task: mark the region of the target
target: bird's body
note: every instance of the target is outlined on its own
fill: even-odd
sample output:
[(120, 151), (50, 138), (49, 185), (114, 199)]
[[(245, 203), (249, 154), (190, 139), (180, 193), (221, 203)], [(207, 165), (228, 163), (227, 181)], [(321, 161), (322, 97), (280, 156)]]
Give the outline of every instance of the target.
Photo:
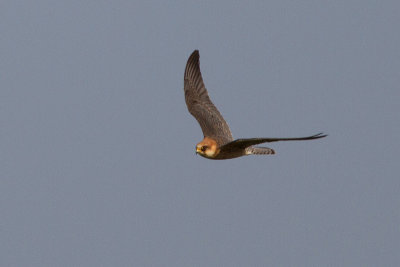
[(196, 152), (202, 156), (209, 159), (230, 159), (253, 154), (257, 155), (276, 154), (273, 149), (266, 147), (255, 147), (254, 145), (270, 142), (282, 141), (311, 140), (321, 138), (327, 136), (320, 133), (312, 136), (295, 138), (261, 138), (239, 139), (234, 140), (228, 125), (209, 97), (202, 78), (199, 61), (199, 53), (196, 49), (188, 59), (184, 76), (184, 84), (185, 100), (189, 111), (196, 119), (200, 125), (203, 132), (204, 138), (201, 142), (196, 145)]

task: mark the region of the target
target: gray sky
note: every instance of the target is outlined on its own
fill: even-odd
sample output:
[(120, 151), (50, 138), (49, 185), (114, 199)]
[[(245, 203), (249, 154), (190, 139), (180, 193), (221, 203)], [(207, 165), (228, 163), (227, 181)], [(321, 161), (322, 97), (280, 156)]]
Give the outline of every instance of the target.
[[(2, 1), (0, 5), (0, 165), (0, 266), (400, 266), (400, 182), (399, 178), (400, 124), (400, 5), (398, 1), (341, 0), (337, 1), (177, 1), (168, 4), (163, 1)], [(194, 49), (200, 49), (202, 73), (211, 98), (229, 123), (234, 137), (287, 137), (311, 135), (322, 131), (330, 135), (318, 141), (271, 143), (277, 154), (273, 156), (254, 156), (225, 161), (211, 161), (195, 155), (195, 144), (203, 138), (200, 128), (186, 108), (183, 92), (183, 74), (187, 58)]]

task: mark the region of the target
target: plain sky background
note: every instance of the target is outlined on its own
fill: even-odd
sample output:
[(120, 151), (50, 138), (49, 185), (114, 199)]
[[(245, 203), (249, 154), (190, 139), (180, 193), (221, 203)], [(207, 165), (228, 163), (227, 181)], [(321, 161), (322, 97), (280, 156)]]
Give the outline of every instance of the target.
[[(400, 87), (400, 1), (347, 0), (327, 1), (105, 1), (4, 1), (0, 5), (0, 266), (400, 266)], [(269, 145), (278, 153), (273, 156), (252, 156), (226, 161), (211, 161), (195, 155), (195, 146), (202, 138), (200, 127), (186, 109), (183, 92), (183, 77), (186, 60), (194, 49), (199, 49), (202, 74), (211, 98), (228, 122), (235, 137), (287, 137), (304, 136), (322, 132), (329, 134), (327, 138), (315, 141), (274, 143)]]

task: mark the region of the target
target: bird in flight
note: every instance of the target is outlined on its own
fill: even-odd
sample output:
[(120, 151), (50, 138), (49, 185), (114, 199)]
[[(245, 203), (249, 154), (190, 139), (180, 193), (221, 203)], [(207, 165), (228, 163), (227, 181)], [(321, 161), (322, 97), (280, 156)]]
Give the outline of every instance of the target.
[(285, 141), (312, 140), (328, 136), (321, 133), (312, 136), (291, 138), (256, 138), (238, 139), (234, 140), (228, 125), (220, 113), (212, 102), (205, 87), (200, 70), (199, 55), (199, 51), (195, 50), (188, 59), (184, 75), (184, 86), (185, 100), (189, 111), (199, 123), (203, 133), (204, 139), (196, 145), (196, 153), (206, 158), (215, 160), (230, 159), (252, 154), (257, 155), (276, 154), (273, 149), (266, 147), (258, 147), (254, 145), (270, 142)]

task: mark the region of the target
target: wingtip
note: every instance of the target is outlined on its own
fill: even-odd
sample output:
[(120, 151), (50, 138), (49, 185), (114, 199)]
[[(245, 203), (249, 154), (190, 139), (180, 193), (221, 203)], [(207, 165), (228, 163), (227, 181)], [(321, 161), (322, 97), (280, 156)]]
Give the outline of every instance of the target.
[(328, 136), (328, 134), (325, 134), (321, 132), (322, 133), (319, 133), (313, 136), (313, 137), (318, 138), (323, 138)]
[(197, 49), (193, 51), (191, 55), (190, 55), (188, 59), (187, 64), (193, 63), (194, 64), (198, 64), (200, 56), (199, 57), (199, 52)]
[(197, 49), (193, 51), (190, 57), (194, 57), (195, 56), (199, 57), (199, 50)]

